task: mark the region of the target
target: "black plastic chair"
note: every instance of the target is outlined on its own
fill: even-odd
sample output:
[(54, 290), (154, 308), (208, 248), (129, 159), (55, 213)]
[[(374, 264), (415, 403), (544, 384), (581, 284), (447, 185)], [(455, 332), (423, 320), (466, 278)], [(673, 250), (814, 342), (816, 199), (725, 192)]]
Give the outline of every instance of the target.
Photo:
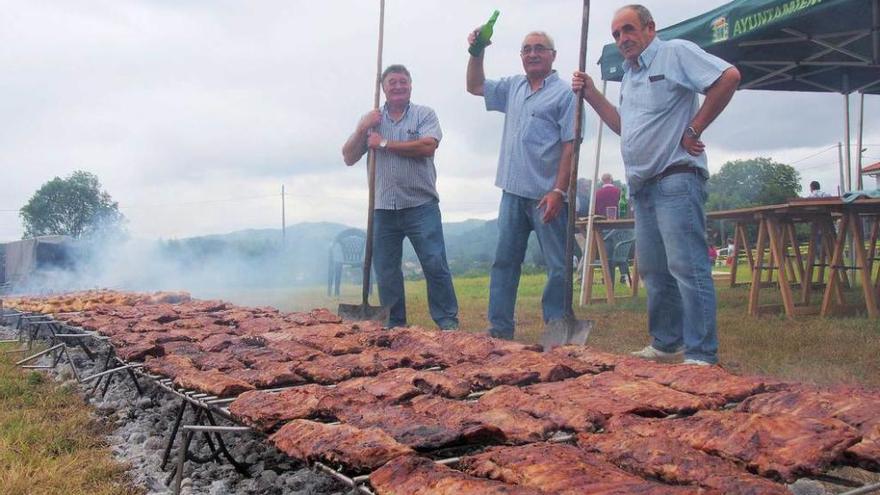
[(335, 238), (330, 247), (328, 255), (328, 280), (327, 295), (339, 296), (342, 275), (345, 268), (363, 268), (366, 234), (363, 230), (352, 228), (340, 232)]

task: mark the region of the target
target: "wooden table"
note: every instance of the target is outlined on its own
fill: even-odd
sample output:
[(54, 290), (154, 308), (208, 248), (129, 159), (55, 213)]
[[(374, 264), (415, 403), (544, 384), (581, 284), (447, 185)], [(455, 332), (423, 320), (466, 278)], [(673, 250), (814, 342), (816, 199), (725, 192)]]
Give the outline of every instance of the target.
[[(880, 268), (878, 248), (880, 237), (880, 199), (860, 199), (852, 203), (845, 203), (836, 197), (831, 198), (793, 199), (789, 203), (708, 213), (707, 218), (714, 220), (729, 220), (735, 222), (730, 287), (736, 286), (739, 255), (744, 250), (752, 274), (748, 310), (749, 314), (756, 316), (766, 312), (783, 310), (787, 317), (808, 314), (832, 315), (853, 307), (866, 310), (869, 318), (880, 319)], [(586, 240), (586, 259), (591, 263), (598, 255), (600, 267), (606, 280), (611, 278), (609, 260), (601, 233), (613, 229), (634, 229), (635, 219), (604, 220), (597, 216), (590, 239)], [(856, 270), (865, 304), (848, 305), (842, 288), (850, 286), (847, 270)], [(783, 300), (781, 305), (760, 305), (761, 289), (777, 287)], [(604, 299), (592, 298), (593, 266), (587, 272), (581, 304), (588, 304)], [(810, 226), (810, 233), (805, 255), (795, 229), (798, 224)], [(843, 262), (847, 239), (851, 239), (853, 264), (848, 266)], [(749, 224), (757, 228), (757, 238), (753, 250), (746, 235)], [(633, 297), (638, 294), (639, 279), (636, 257), (633, 278)], [(821, 306), (812, 305), (815, 289), (823, 289)], [(605, 301), (614, 305), (615, 297), (612, 290), (607, 290)], [(582, 232), (586, 228), (587, 218), (581, 218), (576, 224)], [(863, 223), (867, 224), (870, 232), (866, 237)]]
[[(826, 316), (834, 313), (837, 307), (846, 305), (840, 288), (846, 281), (846, 270), (853, 269), (858, 271), (857, 277), (861, 283), (864, 300), (864, 305), (869, 317), (875, 319), (880, 318), (878, 303), (880, 299), (880, 269), (875, 278), (873, 271), (878, 239), (880, 232), (880, 199), (860, 199), (850, 203), (844, 203), (836, 198), (821, 198), (813, 200), (800, 200), (789, 203), (792, 207), (807, 209), (825, 209), (840, 217), (838, 229), (834, 237), (833, 249), (829, 268), (830, 276), (823, 298), (820, 315)], [(851, 239), (853, 266), (845, 266), (843, 256), (848, 235)], [(863, 221), (870, 225), (871, 233), (866, 240), (863, 228)]]
[[(613, 288), (612, 277), (609, 255), (606, 248), (602, 233), (611, 230), (632, 230), (635, 226), (634, 218), (628, 218), (608, 220), (601, 216), (596, 216), (593, 223), (593, 228), (589, 239), (586, 239), (586, 246), (581, 247), (585, 254), (582, 259), (582, 263), (588, 263), (588, 268), (586, 272), (586, 277), (582, 282), (584, 287), (580, 303), (584, 305), (604, 301), (610, 304), (615, 304), (616, 298)], [(594, 271), (597, 267), (601, 269), (606, 285), (606, 298), (593, 298), (592, 293), (594, 278)], [(635, 256), (631, 275), (632, 289), (630, 297), (637, 297), (639, 290), (640, 278), (639, 278), (637, 257)], [(576, 230), (582, 233), (587, 229), (588, 218), (579, 218), (576, 222)], [(599, 265), (593, 265), (593, 261), (598, 255)]]
[[(781, 308), (789, 318), (801, 314), (819, 314), (827, 316), (847, 306), (842, 289), (850, 284), (845, 270), (852, 269), (859, 270), (865, 301), (864, 307), (871, 318), (878, 318), (877, 300), (880, 289), (880, 274), (872, 277), (877, 240), (880, 233), (880, 199), (859, 200), (850, 204), (843, 203), (839, 198), (820, 198), (816, 199), (796, 199), (784, 204), (709, 213), (708, 218), (732, 220), (736, 223), (730, 286), (736, 285), (736, 271), (740, 249), (744, 246), (752, 273), (748, 312), (753, 315), (780, 309), (779, 305), (760, 305), (760, 290), (775, 284), (780, 291), (782, 299)], [(796, 224), (809, 224), (810, 234), (805, 258), (796, 234)], [(854, 266), (844, 266), (843, 253), (848, 234), (853, 240)], [(746, 227), (750, 224), (757, 226), (757, 237), (754, 257), (748, 243)], [(824, 287), (822, 306), (810, 306), (812, 291), (818, 287)], [(867, 248), (861, 222), (866, 218), (872, 225)], [(800, 297), (796, 302), (792, 287), (799, 287)], [(834, 219), (840, 219), (840, 228), (835, 232)], [(824, 284), (826, 267), (829, 271), (829, 282)], [(767, 264), (764, 258), (769, 255)]]

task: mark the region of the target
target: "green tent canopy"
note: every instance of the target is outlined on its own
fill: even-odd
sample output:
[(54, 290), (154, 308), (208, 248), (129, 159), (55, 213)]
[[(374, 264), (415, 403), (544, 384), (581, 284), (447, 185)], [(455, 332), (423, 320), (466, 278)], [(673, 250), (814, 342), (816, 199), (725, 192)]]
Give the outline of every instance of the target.
[[(662, 39), (684, 39), (692, 41), (711, 53), (737, 66), (742, 76), (741, 89), (833, 92), (847, 94), (854, 92), (880, 94), (880, 0), (735, 0), (703, 14), (659, 31), (657, 36)], [(620, 81), (623, 75), (622, 57), (614, 43), (604, 46), (600, 62), (603, 80)]]

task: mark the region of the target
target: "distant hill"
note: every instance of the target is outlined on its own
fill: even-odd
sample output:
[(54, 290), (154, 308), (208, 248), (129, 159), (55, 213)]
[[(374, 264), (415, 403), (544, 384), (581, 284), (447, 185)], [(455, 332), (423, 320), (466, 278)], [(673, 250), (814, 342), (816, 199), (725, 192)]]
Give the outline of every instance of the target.
[[(302, 284), (324, 283), (327, 278), (329, 248), (338, 233), (350, 227), (343, 224), (328, 222), (306, 222), (288, 226), (286, 230), (286, 242), (282, 245), (281, 229), (249, 229), (229, 233), (162, 241), (161, 250), (184, 267), (209, 264), (219, 270), (224, 266), (234, 267), (240, 280), (246, 285), (286, 285), (292, 281)], [(444, 223), (444, 232), (450, 268), (455, 275), (470, 273), (486, 273), (494, 257), (498, 233), (496, 221), (472, 219), (466, 221)], [(409, 278), (421, 277), (420, 265), (410, 244), (405, 241), (404, 259), (405, 273)], [(533, 237), (526, 258), (527, 263), (540, 263), (540, 255)]]

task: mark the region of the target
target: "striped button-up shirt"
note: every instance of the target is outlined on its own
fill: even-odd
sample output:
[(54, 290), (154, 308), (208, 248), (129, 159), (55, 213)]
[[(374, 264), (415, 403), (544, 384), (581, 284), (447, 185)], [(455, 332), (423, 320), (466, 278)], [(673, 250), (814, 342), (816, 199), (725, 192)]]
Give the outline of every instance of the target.
[[(436, 170), (433, 156), (418, 158), (402, 156), (386, 150), (378, 149), (376, 159), (376, 209), (395, 210), (420, 206), (429, 202), (440, 200), (436, 188)], [(381, 123), (378, 128), (380, 134), (389, 141), (412, 141), (431, 136), (439, 142), (442, 137), (439, 121), (434, 111), (428, 107), (410, 103), (399, 120), (395, 122), (389, 115), (387, 104), (383, 107)]]
[(495, 185), (507, 192), (530, 199), (539, 199), (554, 188), (562, 152), (562, 143), (574, 140), (574, 118), (576, 98), (569, 85), (561, 81), (554, 70), (543, 82), (542, 86), (536, 91), (532, 90), (526, 77), (521, 75), (495, 80), (486, 80), (484, 84), (484, 97), (487, 110), (505, 112), (505, 121)]
[(672, 165), (689, 164), (703, 169), (708, 177), (706, 153), (693, 157), (680, 144), (681, 137), (699, 108), (698, 93), (704, 93), (731, 65), (725, 61), (706, 52), (690, 41), (680, 40), (665, 41), (655, 38), (639, 57), (639, 65), (637, 69), (627, 62), (621, 88), (619, 113), (621, 120), (621, 148), (627, 179), (632, 193), (637, 192), (645, 182)]

